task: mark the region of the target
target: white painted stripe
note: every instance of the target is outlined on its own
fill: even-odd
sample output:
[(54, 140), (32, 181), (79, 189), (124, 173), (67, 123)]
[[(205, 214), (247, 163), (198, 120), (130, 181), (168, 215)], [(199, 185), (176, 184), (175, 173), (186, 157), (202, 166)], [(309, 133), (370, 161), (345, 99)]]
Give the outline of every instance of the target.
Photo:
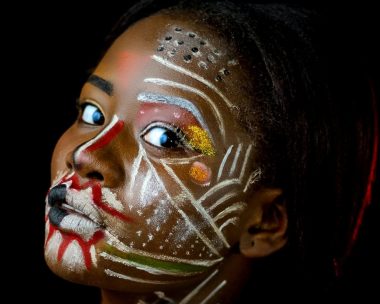
[(93, 245), (91, 245), (90, 250), (91, 261), (93, 266), (96, 267), (97, 267), (97, 260), (95, 246)]
[(189, 190), (182, 182), (170, 167), (163, 163), (162, 164), (164, 168), (165, 168), (167, 172), (173, 179), (186, 195), (188, 199), (196, 210), (198, 211), (209, 224), (217, 235), (227, 248), (231, 247), (230, 246), (227, 241), (223, 234), (221, 233), (215, 223), (210, 216), (199, 202), (197, 202)]
[(217, 180), (218, 182), (222, 174), (224, 167), (229, 155), (230, 155), (231, 151), (233, 147), (233, 145), (231, 145), (228, 149), (225, 155), (224, 156), (218, 171)]
[(114, 115), (110, 123), (96, 136), (92, 139), (86, 142), (86, 143), (79, 147), (75, 154), (79, 156), (83, 151), (92, 145), (96, 142), (112, 128), (119, 120), (118, 116), (116, 115)]
[(219, 229), (220, 229), (221, 232), (226, 226), (228, 226), (230, 224), (236, 225), (239, 220), (239, 218), (238, 217), (235, 217), (228, 219), (226, 222), (221, 225)]
[(227, 281), (225, 280), (223, 281), (210, 293), (208, 295), (200, 304), (205, 304), (213, 297), (226, 285)]
[(150, 179), (151, 179), (152, 175), (152, 173), (150, 169), (149, 171), (148, 171), (141, 188), (140, 193), (140, 198), (143, 199), (145, 194), (146, 189)]
[(182, 276), (192, 276), (198, 273), (202, 271), (189, 273), (185, 272), (177, 272), (166, 270), (160, 269), (145, 265), (125, 259), (109, 254), (105, 252), (103, 252), (99, 255), (103, 258), (112, 262), (121, 264), (125, 266), (133, 267), (140, 270), (147, 272), (154, 275), (161, 275)]
[(262, 173), (261, 168), (259, 168), (257, 169), (251, 173), (247, 180), (247, 181), (243, 190), (243, 192), (246, 192), (251, 184), (253, 184), (260, 180), (261, 176)]
[(247, 204), (243, 202), (239, 202), (234, 204), (220, 212), (217, 216), (214, 217), (214, 220), (215, 222), (219, 220), (229, 214), (233, 212), (239, 211), (243, 211), (246, 208)]
[(189, 228), (193, 230), (198, 237), (202, 240), (213, 253), (220, 257), (220, 253), (218, 251), (213, 245), (211, 241), (192, 224), (188, 217), (178, 206), (173, 200), (173, 199), (169, 194), (165, 186), (159, 176), (154, 167), (148, 158), (145, 151), (142, 146), (143, 145), (139, 144), (139, 148), (145, 160), (152, 171), (154, 176), (161, 187), (171, 205), (173, 206), (182, 217), (185, 221)]
[(214, 85), (201, 76), (186, 69), (182, 67), (176, 65), (165, 59), (161, 57), (156, 55), (152, 55), (151, 58), (157, 62), (171, 69), (188, 76), (204, 84), (214, 91), (215, 93), (219, 95), (226, 104), (230, 109), (233, 105), (232, 104), (222, 92)]
[(231, 176), (234, 172), (236, 167), (237, 161), (239, 157), (241, 151), (242, 145), (243, 144), (239, 144), (233, 161), (232, 165), (230, 169), (229, 176)]
[(213, 205), (209, 207), (207, 211), (210, 212), (221, 204), (233, 197), (237, 196), (239, 194), (236, 192), (232, 192), (225, 194), (225, 195), (216, 201)]
[(176, 165), (189, 164), (193, 162), (193, 161), (201, 158), (205, 156), (203, 155), (198, 155), (194, 156), (185, 158), (164, 158), (160, 160), (162, 162), (166, 164)]
[(153, 83), (160, 86), (168, 86), (184, 90), (193, 93), (197, 95), (203, 99), (209, 104), (212, 109), (217, 120), (218, 125), (223, 139), (225, 140), (225, 132), (224, 121), (220, 112), (218, 108), (212, 99), (202, 91), (193, 87), (180, 83), (174, 82), (172, 81), (159, 78), (147, 78), (143, 81), (149, 83)]
[(115, 272), (109, 269), (105, 269), (104, 271), (108, 276), (118, 278), (124, 280), (136, 282), (140, 283), (155, 284), (161, 284), (159, 285), (173, 283), (173, 281), (154, 280), (150, 280), (142, 279), (134, 277), (129, 276)]
[(102, 188), (102, 198), (103, 202), (119, 212), (123, 212), (124, 211), (124, 207), (122, 203), (117, 199), (116, 194), (112, 192), (109, 188)]
[(130, 185), (129, 190), (129, 194), (131, 194), (134, 186), (136, 177), (141, 163), (142, 155), (141, 151), (139, 150), (138, 156), (135, 159), (131, 167)]
[(217, 268), (214, 272), (203, 281), (194, 289), (179, 302), (179, 304), (186, 304), (190, 302), (194, 297), (194, 296), (198, 294), (201, 289), (220, 271)]
[(197, 200), (199, 204), (200, 203), (201, 203), (207, 199), (207, 198), (221, 190), (230, 185), (235, 185), (235, 184), (239, 185), (240, 184), (240, 180), (237, 178), (233, 178), (235, 179), (224, 180), (215, 185), (204, 194)]
[(246, 170), (248, 159), (250, 155), (252, 147), (252, 144), (250, 144), (247, 149), (245, 155), (241, 171), (239, 178), (242, 183), (242, 180), (244, 176)]

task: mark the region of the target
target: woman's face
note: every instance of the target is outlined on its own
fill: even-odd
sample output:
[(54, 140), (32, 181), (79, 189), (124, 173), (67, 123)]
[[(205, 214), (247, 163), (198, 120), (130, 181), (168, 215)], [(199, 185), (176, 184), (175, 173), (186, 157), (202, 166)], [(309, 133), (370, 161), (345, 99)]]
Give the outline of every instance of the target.
[(240, 88), (243, 72), (239, 59), (230, 54), (225, 43), (204, 27), (163, 15), (157, 15), (138, 22), (118, 38), (83, 87), (79, 100), (79, 117), (58, 142), (52, 160), (52, 186), (47, 196), (45, 257), (50, 268), (59, 275), (70, 280), (112, 289), (140, 291), (164, 289), (168, 286), (185, 286), (206, 276), (228, 255), (229, 248), (238, 242), (242, 215), (247, 206), (247, 192), (257, 176), (253, 163), (253, 146), (248, 135), (232, 117), (232, 108), (239, 108), (239, 99), (245, 92)]

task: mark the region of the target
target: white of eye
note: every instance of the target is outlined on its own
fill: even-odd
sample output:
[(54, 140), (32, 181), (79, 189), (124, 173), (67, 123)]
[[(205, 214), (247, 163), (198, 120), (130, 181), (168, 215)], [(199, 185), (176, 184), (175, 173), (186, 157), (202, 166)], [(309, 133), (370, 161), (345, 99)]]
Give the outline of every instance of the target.
[(81, 118), (85, 123), (93, 125), (102, 125), (104, 122), (104, 117), (102, 113), (99, 108), (94, 105), (87, 103), (82, 106), (82, 114)]
[(170, 130), (166, 128), (157, 126), (158, 127), (153, 127), (143, 135), (143, 139), (148, 143), (154, 146), (162, 148), (175, 148), (179, 146), (181, 140), (177, 134), (171, 130)]

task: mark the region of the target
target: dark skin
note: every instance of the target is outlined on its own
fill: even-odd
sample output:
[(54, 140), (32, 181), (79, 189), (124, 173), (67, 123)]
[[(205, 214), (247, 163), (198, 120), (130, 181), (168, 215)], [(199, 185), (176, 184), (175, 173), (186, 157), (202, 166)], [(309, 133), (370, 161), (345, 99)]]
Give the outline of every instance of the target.
[[(79, 100), (81, 110), (78, 119), (60, 139), (53, 155), (52, 176), (56, 177), (59, 171), (64, 176), (55, 183), (66, 189), (64, 205), (58, 206), (66, 215), (55, 219), (48, 209), (46, 260), (50, 268), (59, 275), (71, 281), (98, 286), (102, 289), (102, 303), (136, 303), (140, 300), (150, 302), (159, 297), (167, 297), (179, 303), (188, 297), (188, 303), (200, 303), (206, 299), (208, 303), (231, 303), (249, 275), (251, 258), (265, 256), (281, 248), (286, 242), (286, 210), (275, 202), (282, 190), (268, 188), (254, 189), (256, 166), (254, 160), (255, 151), (249, 135), (231, 115), (232, 107), (239, 107), (239, 96), (246, 93), (238, 85), (247, 75), (234, 52), (205, 25), (191, 23), (188, 18), (159, 14), (142, 20), (125, 31), (115, 42), (94, 71), (96, 81), (87, 82), (83, 87)], [(274, 210), (275, 216), (263, 216), (265, 210)], [(70, 245), (62, 250), (62, 238)], [(253, 226), (260, 228), (253, 233), (248, 228)], [(240, 252), (231, 250), (240, 244)], [(203, 281), (204, 285), (199, 291), (195, 290)], [(158, 296), (157, 290), (165, 293)]]

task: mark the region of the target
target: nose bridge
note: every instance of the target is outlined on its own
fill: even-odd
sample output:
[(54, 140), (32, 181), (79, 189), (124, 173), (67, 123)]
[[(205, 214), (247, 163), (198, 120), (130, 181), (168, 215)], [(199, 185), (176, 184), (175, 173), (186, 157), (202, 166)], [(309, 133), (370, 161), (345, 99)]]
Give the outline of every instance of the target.
[(116, 150), (111, 147), (115, 139), (123, 129), (125, 123), (115, 115), (114, 116), (110, 123), (97, 135), (77, 148), (72, 155), (73, 166), (75, 171), (82, 177), (90, 179), (95, 179), (105, 184), (110, 187), (114, 186), (121, 180), (123, 175), (122, 164), (119, 157), (113, 152)]

